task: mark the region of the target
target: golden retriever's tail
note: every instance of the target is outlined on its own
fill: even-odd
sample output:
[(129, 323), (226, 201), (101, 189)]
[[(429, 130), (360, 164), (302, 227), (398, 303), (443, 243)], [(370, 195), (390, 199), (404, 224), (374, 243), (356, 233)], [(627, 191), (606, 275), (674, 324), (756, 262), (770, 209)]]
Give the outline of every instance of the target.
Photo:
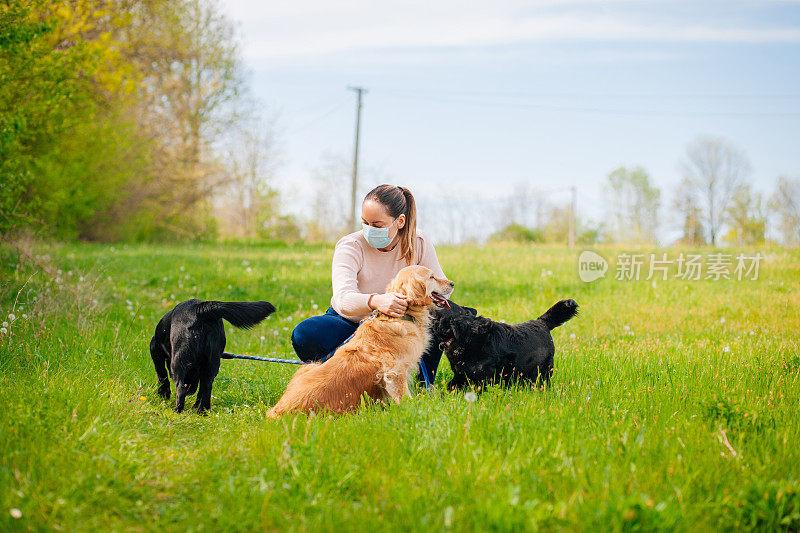
[(566, 299), (558, 302), (538, 318), (545, 323), (549, 330), (551, 330), (563, 324), (578, 314), (578, 304), (572, 299)]
[(200, 303), (196, 314), (200, 318), (215, 320), (224, 319), (237, 328), (251, 328), (263, 320), (277, 309), (270, 303), (265, 301), (247, 302), (231, 302), (207, 301)]

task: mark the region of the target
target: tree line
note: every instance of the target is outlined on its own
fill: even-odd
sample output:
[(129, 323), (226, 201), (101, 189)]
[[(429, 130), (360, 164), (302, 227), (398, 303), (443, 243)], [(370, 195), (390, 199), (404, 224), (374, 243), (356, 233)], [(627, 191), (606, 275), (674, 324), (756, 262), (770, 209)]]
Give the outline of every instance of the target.
[[(329, 156), (313, 174), (316, 193), (308, 202), (313, 214), (301, 223), (281, 211), (281, 199), (270, 185), (277, 159), (271, 123), (249, 92), (234, 26), (222, 13), (218, 0), (7, 0), (0, 5), (0, 235), (29, 230), (58, 238), (106, 241), (214, 238), (221, 235), (253, 238), (332, 240), (347, 231), (349, 161)], [(680, 227), (680, 241), (689, 244), (758, 244), (772, 234), (788, 245), (800, 245), (800, 180), (780, 176), (771, 195), (763, 195), (750, 184), (751, 167), (744, 153), (723, 139), (703, 137), (690, 145), (682, 162), (683, 180), (672, 192), (670, 203), (643, 167), (621, 167), (607, 175), (604, 185), (605, 219), (599, 223), (576, 219), (576, 242), (655, 242), (665, 227)], [(429, 215), (445, 241), (484, 240), (495, 227), (494, 239), (565, 242), (570, 225), (570, 209), (552, 203), (530, 185), (517, 187), (509, 197), (487, 207), (485, 197), (474, 202), (449, 196), (443, 205), (418, 197), (422, 219)], [(360, 184), (360, 192), (386, 179), (368, 175)]]
[[(654, 244), (659, 242), (659, 234), (671, 227), (680, 230), (677, 243), (691, 245), (755, 245), (763, 243), (770, 237), (788, 246), (800, 246), (800, 180), (782, 176), (776, 179), (774, 193), (766, 195), (755, 190), (750, 180), (752, 170), (747, 156), (730, 142), (719, 137), (701, 137), (690, 144), (680, 165), (683, 179), (672, 191), (672, 202), (665, 202), (663, 191), (655, 184), (647, 170), (640, 166), (617, 168), (608, 174), (603, 185), (604, 218), (599, 224), (578, 220), (578, 241), (586, 244), (599, 241), (637, 244)], [(567, 209), (547, 204), (537, 192), (523, 189), (508, 200), (505, 211), (507, 220), (502, 229), (492, 235), (491, 239), (539, 242), (566, 242)], [(534, 224), (520, 223), (520, 214), (524, 211), (547, 214)]]
[(222, 15), (217, 0), (9, 0), (0, 5), (0, 231), (6, 233), (22, 229), (40, 230), (55, 237), (97, 240), (141, 240), (215, 236), (222, 220), (235, 231), (264, 227), (263, 219), (277, 219), (272, 227), (280, 226), (274, 192), (268, 186), (273, 143), (268, 125), (248, 92), (233, 24)]

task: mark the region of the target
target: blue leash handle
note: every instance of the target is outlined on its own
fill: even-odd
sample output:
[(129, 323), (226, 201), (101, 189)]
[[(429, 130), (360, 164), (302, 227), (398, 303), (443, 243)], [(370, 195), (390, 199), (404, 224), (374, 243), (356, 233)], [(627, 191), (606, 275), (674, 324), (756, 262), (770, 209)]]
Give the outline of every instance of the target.
[(422, 373), (426, 389), (432, 388), (431, 387), (431, 383), (429, 379), (427, 369), (424, 361), (421, 357), (419, 364), (421, 373)]

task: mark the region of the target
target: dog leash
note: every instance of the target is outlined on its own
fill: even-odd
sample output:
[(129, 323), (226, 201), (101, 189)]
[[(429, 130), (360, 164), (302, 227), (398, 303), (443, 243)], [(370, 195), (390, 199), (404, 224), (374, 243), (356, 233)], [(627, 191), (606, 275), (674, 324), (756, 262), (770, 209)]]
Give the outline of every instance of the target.
[[(321, 359), (309, 362), (299, 360), (274, 358), (232, 354), (227, 352), (223, 352), (222, 359), (236, 359), (255, 360), (259, 361), (286, 364), (303, 365), (315, 363), (321, 363), (327, 361), (335, 352), (338, 347)], [(340, 344), (344, 344), (351, 340), (355, 334), (355, 332), (347, 338)]]
[[(304, 365), (314, 363), (321, 363), (329, 359), (335, 352), (335, 350), (328, 354), (325, 358), (309, 363), (299, 360), (262, 357), (246, 355), (240, 355), (223, 352), (222, 358), (227, 359), (237, 359), (252, 360), (285, 364)], [(423, 359), (420, 359), (419, 365), (424, 381), (426, 389), (430, 389), (432, 385), (428, 375), (427, 368)], [(345, 344), (355, 336), (355, 332), (341, 343)]]
[(273, 358), (252, 356), (248, 355), (240, 355), (224, 352), (222, 359), (237, 359), (254, 360), (268, 362), (289, 364), (302, 365), (307, 364), (306, 362), (298, 360)]

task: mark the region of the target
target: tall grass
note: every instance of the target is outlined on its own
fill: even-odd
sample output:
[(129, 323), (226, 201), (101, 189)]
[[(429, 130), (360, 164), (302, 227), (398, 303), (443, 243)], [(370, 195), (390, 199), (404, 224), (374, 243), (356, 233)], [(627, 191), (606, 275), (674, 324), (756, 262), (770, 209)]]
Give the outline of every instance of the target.
[[(553, 387), (547, 391), (490, 389), (473, 403), (441, 389), (452, 374), (444, 360), (434, 393), (421, 392), (401, 406), (372, 405), (351, 416), (290, 416), (274, 423), (263, 416), (284, 390), (295, 366), (226, 360), (215, 384), (210, 415), (176, 414), (158, 397), (147, 345), (158, 317), (186, 298), (272, 301), (279, 310), (254, 330), (240, 331), (228, 326), (228, 351), (291, 357), (290, 330), (301, 319), (325, 311), (329, 298), (331, 248), (308, 246), (118, 246), (37, 244), (34, 264), (7, 247), (0, 249), (0, 314), (9, 325), (0, 337), (0, 530), (410, 530), (690, 530), (800, 530), (800, 353), (798, 349), (800, 252), (771, 248), (757, 281), (616, 281), (612, 275), (591, 284), (579, 281), (576, 270), (577, 252), (560, 248), (508, 246), (442, 248), (438, 253), (446, 274), (457, 283), (454, 298), (493, 318), (516, 322), (537, 316), (559, 298), (573, 297), (581, 304), (581, 315), (553, 332), (557, 353)], [(598, 250), (609, 258), (618, 251)]]

